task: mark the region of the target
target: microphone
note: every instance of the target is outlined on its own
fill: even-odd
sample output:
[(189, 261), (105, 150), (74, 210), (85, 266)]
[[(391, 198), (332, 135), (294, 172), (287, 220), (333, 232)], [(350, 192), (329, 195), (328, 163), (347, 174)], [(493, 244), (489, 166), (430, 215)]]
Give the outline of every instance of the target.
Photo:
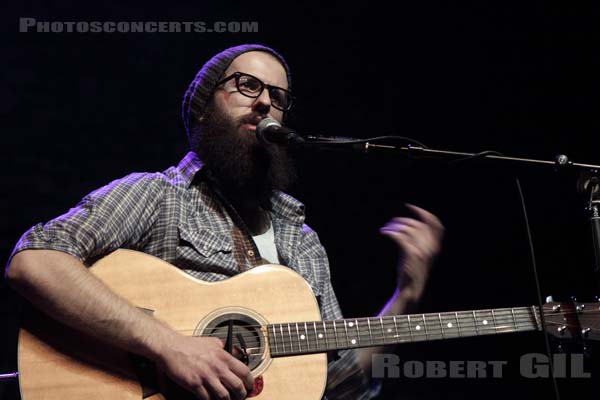
[(363, 141), (352, 137), (330, 136), (317, 136), (309, 135), (303, 138), (290, 128), (282, 126), (279, 122), (271, 118), (265, 118), (260, 121), (256, 128), (256, 135), (259, 141), (264, 144), (275, 144), (287, 146), (302, 147), (318, 147), (339, 144), (345, 145), (350, 144), (361, 147)]
[(291, 129), (283, 126), (277, 121), (271, 118), (266, 118), (261, 120), (257, 126), (256, 131), (257, 138), (263, 143), (269, 144), (290, 145), (297, 145), (305, 143), (304, 139)]

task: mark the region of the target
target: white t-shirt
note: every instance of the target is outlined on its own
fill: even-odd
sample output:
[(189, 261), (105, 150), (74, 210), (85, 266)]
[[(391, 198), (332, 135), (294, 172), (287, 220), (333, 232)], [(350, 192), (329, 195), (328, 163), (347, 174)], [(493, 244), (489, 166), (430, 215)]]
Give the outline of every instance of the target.
[(272, 222), (270, 222), (269, 229), (264, 233), (253, 237), (262, 258), (273, 264), (280, 264), (274, 238), (274, 232)]

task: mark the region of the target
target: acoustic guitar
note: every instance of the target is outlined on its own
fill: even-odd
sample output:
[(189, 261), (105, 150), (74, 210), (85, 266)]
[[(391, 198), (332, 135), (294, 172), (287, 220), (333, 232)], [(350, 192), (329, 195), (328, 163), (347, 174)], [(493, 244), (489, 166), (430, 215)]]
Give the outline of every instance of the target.
[[(542, 329), (540, 310), (536, 306), (411, 315), (344, 319), (328, 321), (321, 320), (317, 301), (308, 283), (290, 268), (274, 265), (260, 266), (221, 282), (208, 283), (194, 278), (175, 267), (155, 257), (135, 251), (120, 249), (95, 262), (90, 271), (126, 300), (185, 335), (220, 337), (251, 370), (256, 382), (251, 396), (260, 400), (318, 400), (323, 394), (327, 376), (327, 351), (412, 342), (538, 330)], [(118, 399), (169, 399), (192, 398), (171, 383), (147, 360), (120, 350), (65, 326), (35, 311), (24, 319), (19, 335), (18, 352), (19, 381), (23, 400)], [(599, 337), (598, 304), (547, 303), (543, 308), (547, 330), (558, 337), (586, 337), (593, 340)]]

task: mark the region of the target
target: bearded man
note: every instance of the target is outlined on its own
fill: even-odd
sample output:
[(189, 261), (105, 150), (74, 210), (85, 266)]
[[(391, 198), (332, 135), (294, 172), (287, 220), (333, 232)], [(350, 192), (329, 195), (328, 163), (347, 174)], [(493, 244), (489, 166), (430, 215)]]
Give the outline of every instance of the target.
[[(254, 379), (248, 366), (237, 357), (225, 350), (223, 341), (213, 338), (186, 336), (140, 310), (118, 296), (86, 269), (93, 261), (119, 248), (138, 250), (157, 257), (204, 281), (219, 281), (266, 263), (283, 264), (302, 275), (318, 298), (322, 320), (334, 320), (343, 317), (331, 284), (327, 255), (315, 232), (304, 224), (304, 206), (284, 192), (295, 176), (293, 165), (285, 147), (260, 143), (255, 134), (258, 123), (267, 116), (282, 123), (293, 104), (290, 69), (282, 56), (273, 49), (260, 45), (242, 45), (227, 49), (210, 59), (197, 74), (184, 96), (182, 114), (191, 150), (178, 165), (159, 173), (134, 173), (91, 193), (66, 214), (44, 224), (38, 224), (25, 233), (14, 249), (6, 273), (9, 283), (36, 307), (65, 324), (120, 348), (152, 360), (174, 381), (200, 399), (243, 399), (252, 390)], [(395, 218), (380, 231), (394, 240), (402, 252), (398, 264), (398, 286), (380, 315), (401, 314), (421, 296), (432, 260), (439, 250), (443, 227), (435, 216), (425, 210), (412, 206), (417, 218)], [(326, 396), (329, 400), (371, 398), (370, 378), (371, 355), (384, 348), (342, 350), (329, 364)]]

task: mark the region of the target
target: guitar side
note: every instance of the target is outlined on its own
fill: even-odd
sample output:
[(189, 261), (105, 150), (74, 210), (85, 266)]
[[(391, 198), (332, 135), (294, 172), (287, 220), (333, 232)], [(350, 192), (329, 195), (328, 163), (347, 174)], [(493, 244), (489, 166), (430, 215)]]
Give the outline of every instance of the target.
[[(135, 306), (146, 310), (182, 334), (190, 336), (202, 325), (206, 316), (218, 314), (222, 310), (248, 310), (269, 323), (321, 320), (318, 305), (308, 284), (291, 269), (279, 266), (261, 266), (221, 282), (210, 283), (198, 280), (157, 258), (131, 250), (117, 250), (97, 262), (89, 269), (112, 290)], [(18, 358), (22, 399), (66, 400), (73, 399), (142, 399), (142, 389), (130, 362), (128, 354), (62, 325), (38, 313), (33, 313), (23, 324), (20, 332)], [(276, 399), (320, 399), (325, 386), (327, 367), (325, 353), (271, 359), (267, 353), (259, 365), (253, 369), (253, 374), (261, 376), (264, 390), (254, 398), (261, 400)], [(162, 393), (149, 397), (153, 400), (164, 399)]]

